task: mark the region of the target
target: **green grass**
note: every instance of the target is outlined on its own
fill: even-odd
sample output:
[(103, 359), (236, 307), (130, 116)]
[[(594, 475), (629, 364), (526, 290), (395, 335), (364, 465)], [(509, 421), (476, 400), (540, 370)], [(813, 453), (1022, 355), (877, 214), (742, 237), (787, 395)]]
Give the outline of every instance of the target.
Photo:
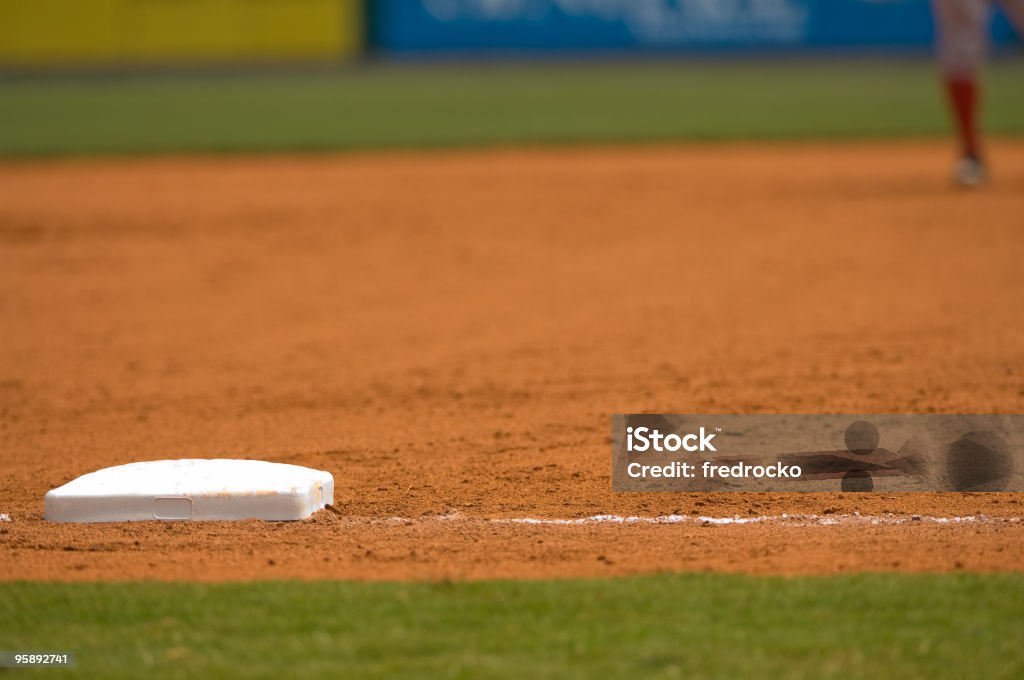
[(0, 583), (0, 649), (75, 650), (79, 663), (74, 670), (44, 672), (80, 677), (305, 677), (694, 678), (1018, 678), (1024, 676), (1024, 575), (866, 575), (786, 579), (704, 574), (689, 574), (604, 580), (417, 584), (329, 582), (270, 582), (220, 585), (135, 583), (103, 584)]
[[(927, 61), (783, 62), (767, 63), (627, 63), (364, 67), (342, 72), (247, 75), (165, 75), (14, 80), (0, 81), (0, 155), (279, 151), (527, 143), (651, 142), (664, 140), (821, 138), (944, 134), (948, 127), (933, 64)], [(1010, 60), (993, 65), (988, 81), (987, 122), (992, 133), (1024, 134), (1024, 62)]]

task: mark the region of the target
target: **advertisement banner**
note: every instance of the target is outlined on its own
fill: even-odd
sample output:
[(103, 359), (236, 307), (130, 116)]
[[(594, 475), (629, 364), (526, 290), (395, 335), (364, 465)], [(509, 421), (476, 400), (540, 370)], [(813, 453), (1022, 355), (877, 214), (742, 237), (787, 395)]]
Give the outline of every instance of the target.
[(186, 0), (171, 2), (164, 0), (5, 0), (0, 3), (0, 66), (69, 66), (204, 63), (338, 59), (360, 52), (364, 41), (363, 9), (361, 0)]
[[(468, 51), (526, 52), (533, 51), (708, 51), (827, 48), (924, 48), (932, 43), (933, 25), (929, 0), (380, 0), (370, 4), (371, 45), (384, 52), (415, 54)], [(992, 35), (1001, 43), (1013, 38), (1007, 23), (1000, 18), (995, 21)]]

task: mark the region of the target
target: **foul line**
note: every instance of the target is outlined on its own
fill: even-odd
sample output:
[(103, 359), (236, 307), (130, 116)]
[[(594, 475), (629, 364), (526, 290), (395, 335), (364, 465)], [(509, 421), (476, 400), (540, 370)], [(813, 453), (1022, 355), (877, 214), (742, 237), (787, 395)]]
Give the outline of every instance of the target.
[(446, 514), (415, 519), (396, 517), (376, 521), (409, 524), (426, 521), (459, 522), (473, 522), (541, 526), (576, 526), (609, 524), (616, 525), (642, 524), (649, 525), (674, 524), (692, 524), (702, 526), (717, 526), (763, 524), (812, 525), (826, 526), (839, 525), (880, 525), (884, 526), (918, 524), (951, 525), (994, 523), (1000, 524), (1015, 523), (1024, 524), (1024, 517), (991, 517), (980, 515), (946, 517), (922, 515), (862, 515), (858, 513), (829, 515), (807, 514), (787, 514), (746, 517), (716, 517), (692, 515), (633, 516), (611, 515), (596, 515), (580, 518), (541, 518), (531, 517), (509, 518), (480, 518), (468, 517), (460, 513)]

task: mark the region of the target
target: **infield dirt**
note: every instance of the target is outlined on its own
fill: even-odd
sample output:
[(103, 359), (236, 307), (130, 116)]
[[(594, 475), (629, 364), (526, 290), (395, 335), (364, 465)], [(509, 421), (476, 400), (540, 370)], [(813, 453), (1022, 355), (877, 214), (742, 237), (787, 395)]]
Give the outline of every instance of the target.
[[(0, 509), (0, 579), (458, 578), (587, 576), (683, 569), (789, 573), (883, 570), (1024, 570), (1024, 496), (1011, 494), (612, 494), (610, 487), (610, 415), (617, 412), (1021, 412), (1024, 398), (1024, 141), (994, 143), (994, 184), (974, 194), (953, 191), (944, 180), (952, 158), (944, 142), (757, 144), (254, 157), (20, 161), (0, 164)], [(101, 466), (168, 457), (250, 457), (322, 468), (335, 474), (337, 510), (301, 523), (54, 525), (41, 520), (44, 492)], [(509, 524), (497, 519), (676, 514), (746, 517), (786, 513), (843, 516), (986, 516), (965, 524), (845, 522), (832, 526), (784, 521), (738, 526), (604, 524), (562, 526)]]

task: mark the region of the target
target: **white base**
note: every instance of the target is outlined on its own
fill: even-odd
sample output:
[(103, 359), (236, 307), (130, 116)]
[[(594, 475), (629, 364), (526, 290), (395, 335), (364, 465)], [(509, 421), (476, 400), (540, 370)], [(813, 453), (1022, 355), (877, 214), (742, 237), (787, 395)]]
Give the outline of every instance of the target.
[(107, 522), (161, 520), (301, 520), (333, 502), (334, 482), (331, 473), (293, 465), (249, 460), (214, 459), (186, 459), (134, 463), (102, 469), (82, 476), (45, 494), (45, 519), (54, 522)]

